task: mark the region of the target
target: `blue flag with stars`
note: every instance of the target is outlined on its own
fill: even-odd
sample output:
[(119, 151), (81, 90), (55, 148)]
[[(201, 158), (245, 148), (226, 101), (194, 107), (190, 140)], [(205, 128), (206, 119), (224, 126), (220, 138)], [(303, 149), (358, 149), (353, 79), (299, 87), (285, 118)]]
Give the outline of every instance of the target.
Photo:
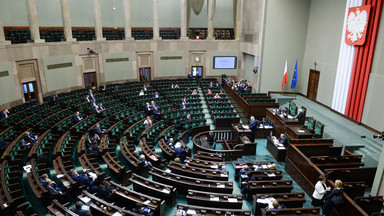
[(291, 89), (294, 89), (297, 84), (297, 65), (298, 61), (296, 61), (296, 64), (294, 72), (292, 81), (291, 85)]

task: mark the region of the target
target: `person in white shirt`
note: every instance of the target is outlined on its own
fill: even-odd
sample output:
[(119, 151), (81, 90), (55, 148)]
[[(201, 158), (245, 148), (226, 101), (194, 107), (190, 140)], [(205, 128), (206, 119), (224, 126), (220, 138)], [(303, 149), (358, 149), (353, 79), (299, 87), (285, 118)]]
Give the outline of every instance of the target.
[(149, 116), (148, 116), (146, 120), (145, 120), (143, 124), (145, 125), (145, 128), (147, 128), (151, 126), (152, 124), (152, 122)]
[(217, 99), (221, 98), (217, 92), (216, 95), (215, 94), (214, 99)]
[(143, 96), (144, 94), (144, 90), (141, 90), (139, 94), (139, 96)]
[(312, 196), (313, 196), (312, 202), (312, 206), (316, 207), (320, 207), (323, 206), (324, 202), (323, 196), (324, 198), (325, 193), (331, 190), (331, 187), (327, 187), (325, 183), (327, 179), (326, 178), (324, 175), (320, 175), (318, 179), (318, 181), (315, 186), (315, 189)]

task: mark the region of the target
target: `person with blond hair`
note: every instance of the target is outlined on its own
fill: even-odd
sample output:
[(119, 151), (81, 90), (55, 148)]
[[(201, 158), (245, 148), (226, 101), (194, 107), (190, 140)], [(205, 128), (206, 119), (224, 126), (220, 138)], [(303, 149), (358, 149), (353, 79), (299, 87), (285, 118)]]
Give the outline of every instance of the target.
[(325, 203), (323, 207), (323, 215), (326, 216), (330, 216), (331, 214), (332, 209), (337, 205), (341, 204), (342, 202), (343, 201), (339, 201), (343, 199), (343, 188), (342, 186), (343, 184), (341, 180), (336, 180), (335, 183), (335, 187), (332, 191), (325, 199)]

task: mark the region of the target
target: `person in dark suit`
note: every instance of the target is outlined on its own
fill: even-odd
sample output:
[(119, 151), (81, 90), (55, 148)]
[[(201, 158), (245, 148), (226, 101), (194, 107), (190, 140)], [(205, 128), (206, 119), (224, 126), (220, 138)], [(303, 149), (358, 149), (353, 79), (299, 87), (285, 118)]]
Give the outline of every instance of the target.
[(335, 207), (335, 203), (332, 200), (333, 197), (338, 196), (343, 196), (343, 192), (342, 181), (338, 179), (335, 182), (335, 187), (332, 191), (325, 199), (325, 203), (323, 207), (323, 212), (324, 216), (330, 216), (331, 214), (332, 209)]
[(93, 100), (90, 105), (92, 106), (90, 107), (94, 107), (97, 106), (96, 100)]
[(302, 109), (299, 109), (297, 115), (294, 116), (294, 120), (295, 119), (299, 120), (303, 118), (304, 114), (303, 115)]
[(100, 85), (100, 88), (99, 88), (101, 92), (105, 92), (106, 90), (106, 86), (104, 83), (101, 87)]
[(250, 85), (248, 85), (245, 90), (246, 93), (252, 93), (252, 86)]
[(189, 114), (187, 114), (186, 119), (186, 121), (191, 121), (192, 119), (191, 115)]
[(9, 114), (8, 108), (7, 110), (6, 108), (4, 111), (0, 113), (0, 120), (3, 119), (8, 118)]
[(100, 128), (100, 124), (98, 123), (97, 122), (94, 128), (94, 132), (97, 134), (98, 134), (99, 137), (104, 137), (105, 133), (106, 133), (106, 129), (104, 129)]
[(46, 180), (50, 179), (49, 178), (47, 174), (43, 174), (39, 180), (40, 182), (43, 186), (44, 187), (48, 186), (47, 185)]
[(152, 110), (156, 107), (158, 107), (157, 104), (153, 101), (151, 101), (150, 107)]
[(175, 148), (174, 150), (177, 158), (178, 157), (179, 157), (181, 162), (183, 162), (185, 159), (186, 155), (186, 151), (183, 147), (182, 149), (182, 146), (180, 142), (178, 142), (175, 144)]
[(264, 126), (268, 126), (269, 125), (266, 119), (266, 117), (265, 119), (263, 116), (262, 121), (259, 122), (260, 124)]
[(78, 110), (73, 117), (73, 118), (75, 122), (76, 123), (82, 120), (83, 118), (80, 114)]
[(61, 191), (57, 190), (56, 185), (52, 180), (48, 179), (46, 181), (46, 188), (51, 196), (56, 196), (64, 194)]
[(98, 110), (101, 112), (102, 111), (106, 109), (104, 108), (102, 103), (101, 102), (98, 106)]
[(80, 180), (80, 176), (74, 168), (72, 168), (68, 173), (68, 174), (74, 181), (79, 182)]
[(174, 149), (174, 145), (173, 138), (170, 138), (166, 143), (166, 145), (170, 147), (172, 149)]
[(226, 74), (223, 72), (221, 76), (222, 80), (222, 85), (223, 87), (226, 79)]
[(159, 98), (160, 96), (161, 95), (157, 92), (155, 92), (155, 95), (154, 93), (153, 98)]
[(255, 134), (257, 130), (257, 126), (259, 125), (258, 121), (252, 116), (250, 119), (251, 123), (250, 121), (249, 128), (251, 131), (250, 141), (253, 142), (254, 142), (255, 138)]
[(89, 97), (90, 100), (92, 101), (96, 100), (96, 99), (92, 92), (90, 92)]
[(119, 87), (116, 85), (115, 84), (114, 91), (119, 91)]
[(79, 186), (81, 186), (85, 185), (87, 187), (87, 191), (91, 193), (95, 193), (96, 192), (98, 187), (97, 186), (95, 181), (97, 177), (96, 175), (89, 175), (87, 169), (83, 169), (83, 173), (79, 176)]
[(113, 189), (109, 183), (109, 182), (105, 180), (98, 186), (97, 191), (97, 195), (100, 199), (101, 198), (106, 201), (110, 202), (112, 199), (113, 194), (116, 192), (116, 189)]
[(182, 103), (180, 107), (180, 109), (187, 109), (188, 108), (186, 104), (183, 102)]
[(154, 212), (150, 211), (152, 210), (147, 207), (142, 206), (142, 204), (140, 203), (135, 204), (137, 205), (137, 207), (132, 209), (132, 212), (138, 213), (139, 214), (147, 216), (153, 216), (154, 214)]
[(30, 148), (31, 147), (37, 142), (38, 138), (38, 136), (36, 135), (31, 135), (30, 132), (26, 132), (23, 136), (22, 141), (22, 145)]
[(207, 136), (206, 139), (207, 143), (208, 141), (209, 146), (207, 147), (211, 147), (213, 145), (214, 139), (213, 133), (214, 132), (210, 131)]
[(187, 104), (188, 104), (188, 100), (184, 97), (182, 100), (182, 103)]
[(153, 112), (155, 120), (159, 120), (160, 118), (160, 111), (157, 106), (155, 108), (154, 106)]
[(152, 162), (150, 162), (145, 159), (145, 155), (142, 154), (142, 156), (141, 154), (139, 159), (141, 163), (145, 166), (148, 165), (152, 166), (151, 163)]
[(248, 182), (251, 181), (256, 181), (256, 179), (251, 172), (250, 174), (249, 172), (248, 177), (248, 178), (244, 180), (246, 181), (241, 182), (243, 188), (241, 189), (241, 193), (244, 194), (245, 194), (246, 191), (248, 186)]
[(281, 134), (279, 139), (279, 143), (285, 145), (283, 146), (287, 148), (288, 146), (288, 140), (286, 138), (285, 134)]
[(85, 102), (91, 102), (90, 97), (89, 99), (89, 95), (88, 94), (85, 98)]
[(209, 88), (213, 88), (214, 87), (213, 82), (210, 82), (209, 87)]
[(188, 73), (188, 78), (191, 79), (193, 79), (193, 76), (191, 72)]
[(147, 102), (144, 107), (144, 110), (146, 115), (150, 115), (151, 107), (149, 103)]
[(94, 113), (97, 117), (101, 117), (101, 111), (99, 109), (98, 105), (94, 106), (92, 109), (92, 113)]
[(75, 208), (73, 208), (70, 210), (80, 216), (92, 216), (92, 214), (90, 210), (86, 210), (82, 209), (83, 203), (81, 201), (77, 201), (75, 205)]

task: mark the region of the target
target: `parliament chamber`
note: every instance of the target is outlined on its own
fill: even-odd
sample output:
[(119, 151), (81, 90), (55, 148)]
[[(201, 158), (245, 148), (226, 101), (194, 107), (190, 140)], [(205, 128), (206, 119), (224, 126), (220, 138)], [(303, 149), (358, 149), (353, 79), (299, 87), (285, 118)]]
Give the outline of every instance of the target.
[[(383, 216), (384, 172), (382, 97), (383, 85), (382, 58), (384, 27), (382, 12), (384, 0), (94, 0), (2, 0), (0, 7), (0, 216), (56, 215), (101, 216), (135, 215), (156, 216), (254, 216), (292, 215)], [(321, 205), (315, 205), (315, 194), (320, 178), (324, 178)], [(339, 189), (341, 202), (334, 199)]]

